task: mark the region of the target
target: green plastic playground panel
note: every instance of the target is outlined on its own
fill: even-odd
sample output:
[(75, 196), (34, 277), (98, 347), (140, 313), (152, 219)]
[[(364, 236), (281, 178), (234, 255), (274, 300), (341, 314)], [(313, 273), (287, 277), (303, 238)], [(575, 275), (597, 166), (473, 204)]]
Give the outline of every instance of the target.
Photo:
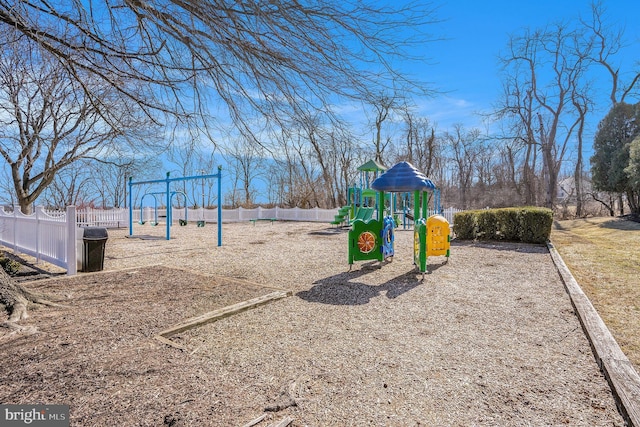
[(418, 220), (414, 226), (414, 262), (416, 266), (418, 266), (420, 272), (426, 272), (427, 260), (427, 238), (426, 240), (427, 229), (424, 218)]
[(367, 222), (360, 220), (354, 220), (352, 223), (352, 228), (349, 232), (349, 264), (353, 264), (353, 261), (370, 260), (374, 260), (383, 261), (383, 255), (381, 249), (382, 222), (375, 220), (371, 220)]

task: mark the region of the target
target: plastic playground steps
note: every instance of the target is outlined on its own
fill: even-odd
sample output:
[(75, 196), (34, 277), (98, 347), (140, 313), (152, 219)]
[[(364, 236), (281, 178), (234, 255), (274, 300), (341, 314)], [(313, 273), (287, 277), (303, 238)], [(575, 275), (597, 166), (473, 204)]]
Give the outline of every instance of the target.
[(338, 214), (334, 216), (334, 220), (329, 224), (336, 225), (340, 225), (348, 222), (350, 210), (351, 210), (351, 206), (343, 206), (338, 210)]
[(358, 220), (367, 221), (371, 220), (373, 216), (374, 211), (374, 207), (359, 207), (356, 212), (353, 218), (351, 220), (349, 217), (351, 206), (345, 206), (340, 208), (337, 215), (334, 216), (334, 221), (331, 222), (332, 225), (348, 224), (352, 221)]

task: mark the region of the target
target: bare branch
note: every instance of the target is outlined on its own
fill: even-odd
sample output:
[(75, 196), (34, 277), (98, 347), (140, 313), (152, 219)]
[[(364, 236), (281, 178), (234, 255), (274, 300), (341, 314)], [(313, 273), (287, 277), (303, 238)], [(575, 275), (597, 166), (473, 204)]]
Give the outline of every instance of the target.
[[(206, 105), (212, 100), (225, 104), (229, 116), (242, 131), (251, 132), (250, 120), (256, 113), (270, 120), (276, 119), (278, 112), (291, 113), (292, 105), (328, 112), (335, 96), (359, 97), (370, 89), (400, 81), (417, 91), (424, 92), (424, 86), (408, 80), (391, 66), (394, 58), (408, 58), (407, 46), (430, 40), (424, 29), (433, 22), (432, 11), (419, 3), (390, 7), (359, 0), (336, 2), (325, 0), (304, 5), (297, 2), (266, 2), (255, 0), (243, 2), (169, 0), (162, 2), (150, 0), (53, 1), (35, 0), (10, 1), (0, 0), (0, 21), (25, 35), (48, 51), (68, 67), (75, 80), (88, 72), (128, 98), (151, 118), (156, 112), (173, 114), (190, 121), (194, 113), (205, 114), (200, 120), (208, 120)], [(400, 40), (401, 28), (411, 28), (412, 38)], [(121, 80), (137, 81), (137, 87), (121, 86)], [(185, 103), (186, 98), (197, 104)]]

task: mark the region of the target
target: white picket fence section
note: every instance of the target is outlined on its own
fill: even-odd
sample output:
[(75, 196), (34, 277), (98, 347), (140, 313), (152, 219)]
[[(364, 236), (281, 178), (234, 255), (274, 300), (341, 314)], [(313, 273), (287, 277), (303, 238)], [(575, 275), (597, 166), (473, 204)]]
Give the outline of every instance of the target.
[[(315, 208), (311, 209), (291, 208), (266, 208), (260, 207), (249, 209), (240, 207), (235, 209), (222, 209), (222, 223), (241, 222), (258, 219), (273, 219), (293, 221), (324, 222), (329, 222), (333, 220), (338, 209), (325, 209)], [(204, 221), (208, 223), (217, 223), (217, 209), (209, 209), (173, 208), (172, 213), (174, 222), (185, 219), (189, 222)], [(157, 209), (146, 207), (141, 210), (138, 208), (133, 211), (133, 222), (148, 221), (154, 221), (165, 222), (167, 213), (166, 209)], [(125, 216), (128, 218), (128, 211)]]
[[(18, 207), (14, 207), (12, 212), (7, 212), (4, 208), (0, 209), (0, 244), (16, 252), (24, 253), (35, 257), (38, 262), (45, 261), (66, 269), (68, 275), (77, 274), (78, 247), (83, 227), (94, 226), (110, 228), (128, 227), (129, 221), (129, 209), (112, 209), (108, 210), (92, 209), (77, 210), (73, 205), (62, 211), (47, 211), (42, 207), (36, 207), (32, 215), (23, 215)], [(339, 209), (267, 208), (258, 207), (253, 209), (222, 209), (222, 223), (268, 219), (330, 223)], [(174, 208), (172, 213), (174, 222), (186, 219), (190, 222), (204, 221), (217, 224), (217, 209), (180, 209)], [(166, 209), (142, 208), (133, 210), (133, 221), (166, 221)], [(452, 224), (454, 213), (461, 211), (452, 207), (439, 212)], [(430, 210), (430, 215), (435, 213)]]
[[(260, 207), (249, 209), (240, 207), (235, 209), (222, 209), (222, 223), (251, 221), (252, 220), (273, 219), (291, 221), (318, 222), (332, 222), (339, 209), (326, 209), (314, 208), (310, 209), (292, 208), (281, 208), (277, 207), (269, 208)], [(209, 223), (217, 223), (217, 209), (207, 209), (173, 208), (172, 212), (174, 223), (180, 219), (194, 222), (203, 220)], [(133, 210), (133, 222), (139, 222), (142, 215), (142, 221), (154, 221), (165, 222), (167, 213), (166, 209), (160, 209), (156, 212), (154, 208), (144, 207), (141, 213), (140, 209)], [(462, 210), (451, 207), (437, 212), (432, 209), (428, 210), (430, 215), (437, 213), (444, 216), (451, 225), (454, 214)], [(124, 219), (117, 220), (114, 216), (112, 219), (104, 218), (99, 220), (104, 224), (120, 222)], [(126, 217), (128, 220), (128, 212), (125, 212)]]
[(79, 227), (95, 226), (100, 227), (115, 228), (128, 227), (129, 209), (107, 209), (109, 210), (86, 208), (88, 209), (76, 210), (76, 220)]
[(451, 207), (446, 209), (442, 209), (439, 211), (437, 211), (433, 209), (428, 209), (429, 215), (430, 216), (437, 214), (441, 215), (446, 218), (450, 225), (451, 226), (453, 226), (453, 218), (455, 214), (455, 213), (463, 211), (460, 209), (458, 209)]
[(49, 214), (41, 207), (36, 207), (33, 214), (29, 215), (22, 214), (19, 208), (15, 207), (12, 212), (6, 212), (4, 208), (0, 209), (0, 244), (14, 251), (30, 255), (36, 258), (37, 262), (45, 261), (66, 269), (69, 276), (77, 273), (77, 239), (76, 210), (74, 206), (70, 206), (64, 213)]

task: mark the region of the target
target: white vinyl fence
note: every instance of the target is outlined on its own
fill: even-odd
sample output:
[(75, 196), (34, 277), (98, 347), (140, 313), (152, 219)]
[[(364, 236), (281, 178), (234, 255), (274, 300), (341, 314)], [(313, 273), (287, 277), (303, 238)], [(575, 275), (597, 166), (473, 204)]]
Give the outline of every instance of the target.
[(436, 214), (442, 215), (449, 222), (450, 226), (453, 226), (453, 218), (455, 214), (455, 213), (463, 211), (461, 209), (457, 209), (452, 207), (446, 209), (442, 209), (438, 212), (432, 209), (428, 209), (429, 215), (430, 216)]
[(87, 208), (76, 211), (76, 217), (77, 225), (81, 227), (93, 226), (111, 228), (128, 227), (129, 210), (120, 208), (118, 209), (107, 209), (109, 210)]
[[(332, 222), (339, 209), (325, 209), (315, 208), (311, 209), (291, 208), (266, 208), (260, 207), (249, 209), (240, 207), (235, 209), (222, 209), (222, 223), (241, 222), (253, 220), (270, 219), (311, 222)], [(217, 209), (207, 209), (173, 208), (172, 212), (174, 223), (180, 219), (192, 222), (204, 220), (209, 223), (217, 223)], [(147, 207), (142, 209), (142, 214), (139, 208), (133, 211), (133, 222), (140, 222), (142, 215), (142, 222), (153, 221), (165, 222), (167, 210)], [(462, 210), (451, 207), (437, 213), (444, 216), (451, 225), (454, 214)], [(428, 215), (434, 215), (435, 211), (431, 208)], [(128, 219), (128, 211), (125, 215)], [(107, 219), (101, 220), (106, 223)]]
[(12, 212), (6, 212), (4, 208), (0, 209), (0, 244), (15, 251), (34, 256), (38, 262), (45, 261), (66, 269), (68, 275), (74, 275), (77, 271), (76, 237), (77, 229), (75, 217), (76, 211), (74, 206), (69, 206), (65, 213), (48, 214), (42, 207), (36, 207), (34, 213), (30, 215), (21, 214), (19, 207), (15, 207)]
[[(66, 269), (69, 276), (77, 273), (78, 243), (83, 227), (94, 226), (110, 228), (128, 227), (129, 221), (129, 209), (112, 209), (108, 210), (92, 209), (77, 210), (73, 205), (62, 211), (46, 211), (41, 207), (37, 207), (32, 215), (23, 215), (17, 206), (9, 213), (4, 208), (0, 208), (0, 244), (14, 251), (31, 255), (39, 261), (45, 261)], [(239, 222), (266, 219), (331, 223), (339, 209), (262, 208), (258, 207), (253, 209), (238, 208), (234, 209), (222, 209), (222, 223)], [(217, 209), (180, 209), (174, 208), (172, 214), (175, 223), (180, 219), (194, 222), (203, 220), (210, 223), (217, 223)], [(133, 210), (133, 221), (137, 223), (141, 221), (166, 221), (166, 209), (142, 208)], [(452, 207), (439, 212), (452, 224), (454, 213), (461, 211)]]
[[(273, 219), (295, 221), (322, 222), (328, 222), (332, 221), (337, 213), (337, 209), (325, 209), (315, 208), (311, 209), (291, 208), (267, 208), (259, 207), (251, 209), (246, 209), (241, 207), (234, 209), (222, 209), (222, 223), (237, 222), (241, 222), (258, 219)], [(172, 213), (174, 222), (181, 220), (187, 220), (188, 222), (205, 221), (209, 223), (217, 223), (217, 209), (207, 209), (173, 208)], [(146, 207), (141, 210), (137, 209), (133, 210), (133, 221), (137, 223), (141, 220), (145, 222), (157, 221), (164, 222), (167, 213), (166, 209), (157, 209)]]

